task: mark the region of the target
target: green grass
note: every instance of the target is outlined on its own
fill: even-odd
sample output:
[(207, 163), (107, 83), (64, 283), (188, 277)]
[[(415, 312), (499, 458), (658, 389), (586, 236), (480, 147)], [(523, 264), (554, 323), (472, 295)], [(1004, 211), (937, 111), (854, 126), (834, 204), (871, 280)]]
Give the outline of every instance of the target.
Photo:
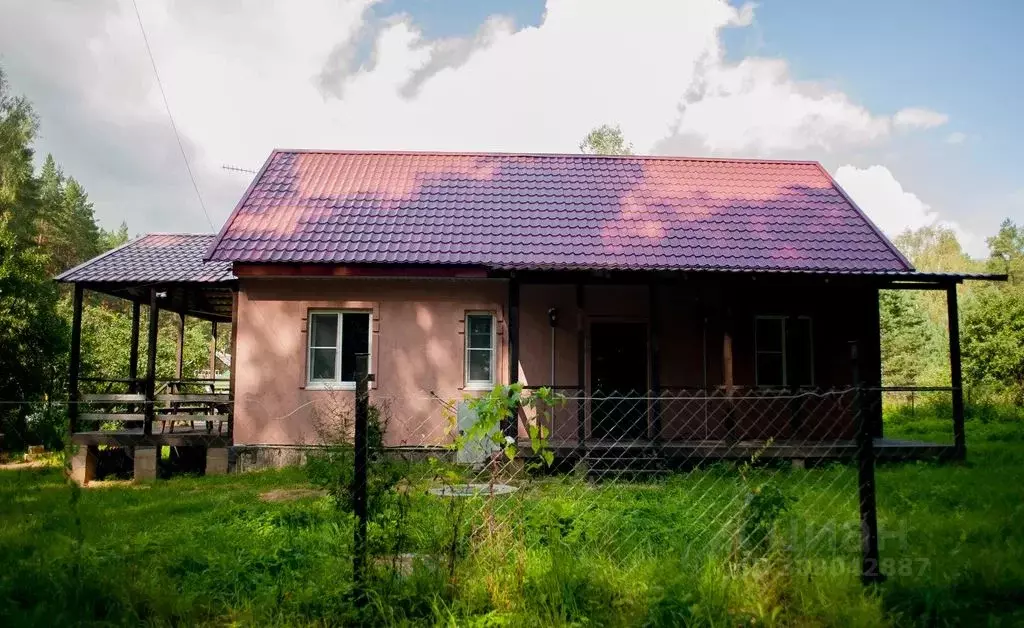
[[(859, 535), (855, 468), (839, 465), (804, 470), (761, 468), (749, 471), (745, 482), (731, 465), (716, 465), (651, 483), (586, 483), (570, 475), (536, 479), (509, 497), (450, 501), (425, 494), (431, 475), (421, 468), (412, 470), (403, 499), (392, 499), (370, 527), (370, 545), (380, 557), (397, 552), (416, 555), (402, 576), (385, 567), (386, 557), (372, 560), (369, 623), (403, 625), (839, 625), (1020, 625), (1024, 619), (1024, 463), (1024, 426), (1019, 421), (968, 421), (969, 460), (964, 466), (915, 463), (883, 465), (877, 472), (883, 565), (889, 580), (872, 592), (858, 582)], [(258, 498), (266, 490), (309, 486), (302, 469), (77, 490), (66, 483), (60, 468), (0, 470), (0, 625), (139, 624), (338, 625), (358, 619), (351, 603), (352, 524), (328, 496), (267, 503)], [(767, 483), (791, 500), (760, 552), (744, 552), (740, 537), (749, 490)], [(887, 435), (922, 440), (949, 433), (948, 421), (920, 416), (888, 416)], [(448, 559), (454, 548), (454, 578)]]

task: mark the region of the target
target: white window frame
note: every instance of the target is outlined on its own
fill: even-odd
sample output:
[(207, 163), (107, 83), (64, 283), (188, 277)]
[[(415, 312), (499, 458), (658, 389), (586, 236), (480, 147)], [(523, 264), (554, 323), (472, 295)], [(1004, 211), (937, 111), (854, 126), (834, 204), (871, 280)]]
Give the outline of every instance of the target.
[[(343, 316), (347, 314), (362, 314), (368, 316), (368, 371), (373, 373), (373, 314), (372, 310), (352, 309), (312, 309), (307, 312), (306, 374), (306, 388), (316, 390), (355, 390), (356, 381), (341, 381), (342, 365), (342, 352)], [(313, 317), (318, 316), (328, 316), (334, 314), (337, 318), (337, 330), (336, 343), (334, 347), (324, 346), (313, 346)], [(313, 349), (331, 349), (335, 349), (335, 379), (313, 379)]]
[[(812, 317), (804, 315), (797, 316), (777, 315), (757, 315), (754, 320), (755, 374), (755, 383), (758, 388), (789, 388), (788, 365), (787, 319), (793, 318), (808, 321), (809, 342), (808, 347), (810, 354), (810, 383), (801, 385), (806, 388), (815, 386), (814, 334)], [(782, 355), (782, 376), (783, 380), (781, 385), (760, 383), (759, 358), (761, 354), (770, 355)], [(760, 322), (766, 320), (777, 320), (781, 328), (781, 350), (761, 350), (757, 335), (757, 330)]]
[[(493, 389), (496, 385), (497, 349), (497, 318), (494, 312), (486, 311), (467, 311), (465, 315), (463, 328), (464, 334), (464, 390), (488, 391)], [(471, 317), (487, 317), (491, 319), (490, 349), (490, 366), (491, 380), (470, 380), (470, 350), (480, 351), (485, 349), (470, 347), (470, 321)]]

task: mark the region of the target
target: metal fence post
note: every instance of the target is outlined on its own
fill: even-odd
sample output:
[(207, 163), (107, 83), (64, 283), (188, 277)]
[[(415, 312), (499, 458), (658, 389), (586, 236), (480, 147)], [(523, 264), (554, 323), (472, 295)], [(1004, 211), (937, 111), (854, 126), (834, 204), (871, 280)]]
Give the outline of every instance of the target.
[(368, 451), (367, 432), (369, 408), (368, 388), (371, 377), (368, 372), (369, 354), (356, 354), (356, 376), (354, 446), (354, 471), (352, 491), (354, 512), (356, 519), (354, 534), (353, 562), (354, 600), (356, 608), (363, 608), (366, 603), (365, 581), (367, 558), (367, 517)]
[(876, 497), (874, 440), (868, 411), (864, 406), (863, 384), (860, 377), (858, 346), (856, 341), (850, 343), (850, 354), (853, 383), (855, 387), (853, 404), (855, 417), (857, 452), (862, 554), (861, 579), (864, 584), (880, 583), (886, 578), (880, 569)]

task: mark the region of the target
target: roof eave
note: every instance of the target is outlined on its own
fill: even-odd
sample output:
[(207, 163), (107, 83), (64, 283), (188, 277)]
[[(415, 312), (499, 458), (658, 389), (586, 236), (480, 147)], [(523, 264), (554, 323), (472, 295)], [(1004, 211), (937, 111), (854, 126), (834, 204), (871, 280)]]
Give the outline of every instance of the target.
[(82, 270), (91, 265), (132, 245), (147, 238), (151, 234), (145, 234), (130, 240), (119, 246), (109, 250), (95, 257), (85, 261), (65, 271), (54, 277), (54, 281), (65, 283), (77, 283), (71, 276), (77, 272)]

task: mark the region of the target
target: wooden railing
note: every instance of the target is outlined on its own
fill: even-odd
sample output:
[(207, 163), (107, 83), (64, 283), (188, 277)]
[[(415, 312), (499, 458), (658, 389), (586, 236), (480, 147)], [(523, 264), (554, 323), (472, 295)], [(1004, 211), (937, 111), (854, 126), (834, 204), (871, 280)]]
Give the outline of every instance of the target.
[(142, 391), (142, 380), (103, 378), (84, 378), (79, 379), (81, 391), (91, 391), (78, 394), (78, 411), (75, 417), (78, 429), (75, 431), (93, 431), (103, 428), (107, 429), (120, 427), (122, 423), (129, 428), (139, 428), (145, 419), (146, 396)]
[(232, 402), (228, 379), (185, 379), (163, 380), (155, 382), (152, 395), (146, 395), (146, 381), (139, 379), (80, 378), (80, 387), (84, 392), (79, 394), (74, 426), (75, 431), (141, 431), (145, 434), (171, 433), (184, 426), (194, 431), (198, 423), (207, 434), (228, 437), (232, 434)]
[(203, 424), (207, 433), (213, 433), (215, 427), (218, 435), (223, 435), (225, 427), (230, 428), (229, 424), (231, 415), (231, 398), (226, 386), (229, 380), (207, 379), (177, 379), (163, 382), (162, 390), (154, 395), (154, 405), (153, 420), (160, 423), (161, 433), (168, 431), (173, 433), (176, 425), (186, 423), (194, 430), (197, 423)]
[(554, 390), (564, 399), (553, 408), (541, 408), (546, 414), (545, 423), (554, 439), (560, 441), (576, 440), (581, 445), (592, 439), (674, 441), (715, 440), (761, 440), (769, 438), (790, 438), (830, 440), (853, 437), (852, 389), (778, 388), (739, 386), (713, 386), (706, 390), (696, 387), (666, 386), (657, 391), (597, 394), (561, 385)]

